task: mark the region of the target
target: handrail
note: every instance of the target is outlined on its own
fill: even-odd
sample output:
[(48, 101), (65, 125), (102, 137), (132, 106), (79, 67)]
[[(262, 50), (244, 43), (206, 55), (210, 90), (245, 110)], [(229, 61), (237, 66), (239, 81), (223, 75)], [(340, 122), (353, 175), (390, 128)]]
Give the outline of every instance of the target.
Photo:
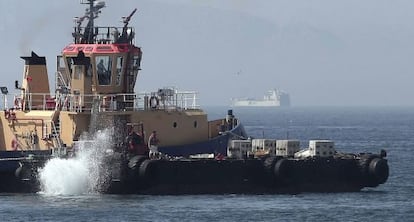
[(60, 137), (60, 132), (58, 132), (55, 124), (53, 121), (50, 121), (52, 129), (52, 130), (51, 134), (53, 138), (55, 138), (58, 144), (58, 146), (59, 148), (63, 146), (62, 145)]
[(158, 92), (143, 92), (135, 94), (133, 93), (99, 94), (69, 94), (59, 93), (53, 94), (29, 93), (24, 96), (20, 94), (15, 95), (9, 94), (4, 96), (14, 98), (10, 100), (4, 99), (3, 106), (5, 110), (8, 107), (14, 107), (11, 109), (20, 110), (59, 110), (77, 112), (90, 112), (95, 103), (99, 103), (99, 112), (118, 111), (154, 110), (165, 110), (169, 111), (174, 110), (185, 110), (200, 109), (198, 102), (197, 92), (193, 91), (179, 91), (175, 90), (167, 91), (168, 93), (159, 90)]
[[(96, 37), (93, 39), (93, 43), (98, 44), (111, 44), (118, 43), (118, 40), (122, 35), (123, 30), (129, 30), (129, 32), (134, 32), (135, 34), (135, 28), (130, 26), (125, 27), (105, 26), (95, 26), (94, 28), (96, 33)], [(79, 27), (74, 27), (74, 30), (84, 30), (88, 28), (86, 27)], [(75, 39), (75, 43), (81, 43), (76, 39)], [(133, 40), (135, 39), (131, 39), (133, 42), (131, 43), (135, 43), (134, 42)]]
[(17, 122), (22, 121), (40, 121), (41, 123), (41, 127), (42, 129), (41, 134), (41, 138), (43, 139), (47, 133), (47, 128), (44, 127), (46, 127), (44, 121), (46, 120), (39, 118), (16, 118), (12, 120)]

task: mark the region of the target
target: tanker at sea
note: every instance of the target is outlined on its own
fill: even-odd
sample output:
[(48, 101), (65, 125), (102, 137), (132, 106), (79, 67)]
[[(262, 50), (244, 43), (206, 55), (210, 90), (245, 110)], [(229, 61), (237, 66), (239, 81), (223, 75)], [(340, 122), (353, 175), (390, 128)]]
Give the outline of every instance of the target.
[(266, 95), (262, 99), (244, 98), (233, 98), (232, 101), (232, 106), (237, 107), (289, 107), (290, 105), (290, 97), (288, 93), (284, 91), (276, 89), (273, 89), (268, 91)]

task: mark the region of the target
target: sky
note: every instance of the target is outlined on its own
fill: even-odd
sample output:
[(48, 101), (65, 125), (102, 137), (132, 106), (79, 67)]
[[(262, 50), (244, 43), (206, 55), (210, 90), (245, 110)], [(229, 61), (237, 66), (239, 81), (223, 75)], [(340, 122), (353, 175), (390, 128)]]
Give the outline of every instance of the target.
[[(260, 98), (270, 89), (276, 88), (289, 92), (293, 106), (413, 106), (414, 54), (414, 2), (407, 0), (349, 0), (345, 1), (331, 0), (213, 0), (206, 1), (190, 0), (107, 0), (106, 5), (97, 21), (98, 25), (121, 25), (121, 17), (129, 14), (135, 8), (139, 8), (130, 23), (136, 30), (136, 42), (143, 50), (142, 68), (136, 87), (136, 91), (154, 91), (161, 87), (174, 86), (182, 90), (198, 90), (201, 105), (229, 105), (231, 98), (242, 97)], [(79, 0), (40, 0), (36, 1), (14, 0), (1, 0), (0, 5), (0, 38), (4, 52), (1, 57), (2, 73), (0, 84), (13, 88), (14, 80), (21, 80), (24, 62), (19, 56), (27, 56), (32, 51), (47, 58), (49, 81), (53, 86), (56, 67), (56, 57), (64, 47), (72, 41), (73, 17), (82, 15), (85, 7), (79, 4)]]

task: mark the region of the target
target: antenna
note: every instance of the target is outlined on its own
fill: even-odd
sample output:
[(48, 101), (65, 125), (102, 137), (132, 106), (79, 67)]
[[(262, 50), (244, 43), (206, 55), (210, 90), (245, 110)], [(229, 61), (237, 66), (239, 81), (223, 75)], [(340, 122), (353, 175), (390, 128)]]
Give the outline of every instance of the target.
[(292, 123), (292, 120), (286, 120), (286, 139), (289, 139), (289, 135), (290, 123)]
[[(94, 33), (94, 19), (98, 18), (99, 13), (101, 13), (101, 9), (105, 7), (105, 5), (106, 5), (104, 1), (90, 0), (80, 0), (80, 4), (85, 4), (89, 5), (89, 8), (85, 9), (85, 15), (79, 18), (75, 18), (75, 22), (77, 23), (77, 29), (76, 27), (75, 32), (73, 35), (75, 39), (75, 42), (78, 42), (80, 37), (80, 42), (83, 43), (90, 44), (94, 43), (94, 39), (97, 33)], [(88, 19), (88, 23), (84, 31), (83, 35), (79, 33), (81, 32), (80, 27), (84, 19)]]
[(132, 40), (134, 36), (134, 34), (130, 28), (128, 28), (128, 25), (130, 20), (137, 10), (137, 8), (135, 8), (130, 14), (130, 15), (126, 17), (122, 17), (122, 18), (124, 25), (122, 30), (122, 34), (121, 35), (117, 41), (117, 43), (130, 43)]

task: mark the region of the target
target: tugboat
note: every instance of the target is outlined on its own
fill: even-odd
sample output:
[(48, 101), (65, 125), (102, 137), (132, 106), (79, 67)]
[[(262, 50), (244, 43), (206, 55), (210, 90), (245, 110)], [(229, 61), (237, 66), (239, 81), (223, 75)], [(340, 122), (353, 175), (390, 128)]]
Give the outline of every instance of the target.
[[(85, 132), (92, 133), (112, 127), (116, 132), (109, 141), (110, 151), (106, 153), (100, 166), (106, 173), (101, 180), (108, 185), (101, 192), (108, 193), (171, 194), (230, 193), (276, 193), (312, 191), (331, 192), (358, 191), (365, 187), (374, 187), (385, 182), (389, 176), (385, 150), (378, 154), (343, 154), (336, 152), (331, 141), (311, 141), (308, 151), (299, 150), (299, 144), (295, 141), (254, 139), (248, 138), (242, 124), (229, 109), (225, 118), (209, 121), (206, 114), (197, 103), (197, 93), (193, 91), (183, 91), (170, 87), (161, 88), (151, 92), (135, 93), (134, 89), (141, 69), (142, 49), (134, 44), (135, 30), (128, 25), (136, 9), (123, 19), (123, 27), (108, 26), (104, 27), (96, 26), (95, 21), (106, 4), (102, 1), (90, 0), (81, 0), (81, 4), (89, 5), (84, 15), (76, 19), (72, 35), (73, 42), (65, 47), (57, 58), (57, 69), (55, 77), (56, 92), (51, 94), (46, 66), (46, 58), (32, 52), (31, 56), (21, 57), (25, 62), (22, 82), (16, 81), (15, 88), (21, 92), (16, 95), (10, 95), (6, 87), (2, 87), (4, 111), (0, 118), (2, 129), (0, 133), (0, 192), (39, 192), (38, 172), (51, 158), (71, 158), (76, 155), (82, 144), (90, 142), (83, 140)], [(86, 26), (81, 25), (87, 21)]]
[[(82, 133), (116, 126), (117, 130), (113, 143), (118, 149), (128, 135), (132, 132), (140, 144), (133, 144), (131, 148), (136, 154), (147, 155), (146, 145), (151, 132), (156, 131), (159, 139), (158, 151), (166, 155), (185, 156), (203, 153), (218, 153), (225, 154), (228, 142), (232, 138), (243, 138), (247, 137), (243, 127), (230, 111), (224, 119), (208, 121), (207, 115), (197, 103), (197, 91), (181, 91), (175, 88), (166, 87), (147, 93), (135, 93), (134, 90), (141, 66), (142, 50), (134, 44), (135, 29), (129, 26), (129, 22), (137, 10), (133, 10), (128, 16), (123, 17), (123, 27), (104, 27), (96, 26), (95, 21), (106, 4), (102, 1), (86, 0), (80, 3), (88, 5), (84, 15), (76, 19), (72, 35), (74, 42), (63, 48), (61, 55), (57, 56), (57, 69), (55, 77), (56, 92), (51, 94), (45, 58), (33, 53), (27, 57), (21, 57), (25, 62), (22, 82), (16, 81), (14, 86), (20, 93), (13, 95), (9, 94), (7, 87), (2, 87), (4, 111), (0, 118), (2, 129), (0, 133), (0, 171), (12, 172), (29, 157), (64, 156), (73, 152), (81, 138)], [(81, 26), (86, 21), (86, 27)]]

